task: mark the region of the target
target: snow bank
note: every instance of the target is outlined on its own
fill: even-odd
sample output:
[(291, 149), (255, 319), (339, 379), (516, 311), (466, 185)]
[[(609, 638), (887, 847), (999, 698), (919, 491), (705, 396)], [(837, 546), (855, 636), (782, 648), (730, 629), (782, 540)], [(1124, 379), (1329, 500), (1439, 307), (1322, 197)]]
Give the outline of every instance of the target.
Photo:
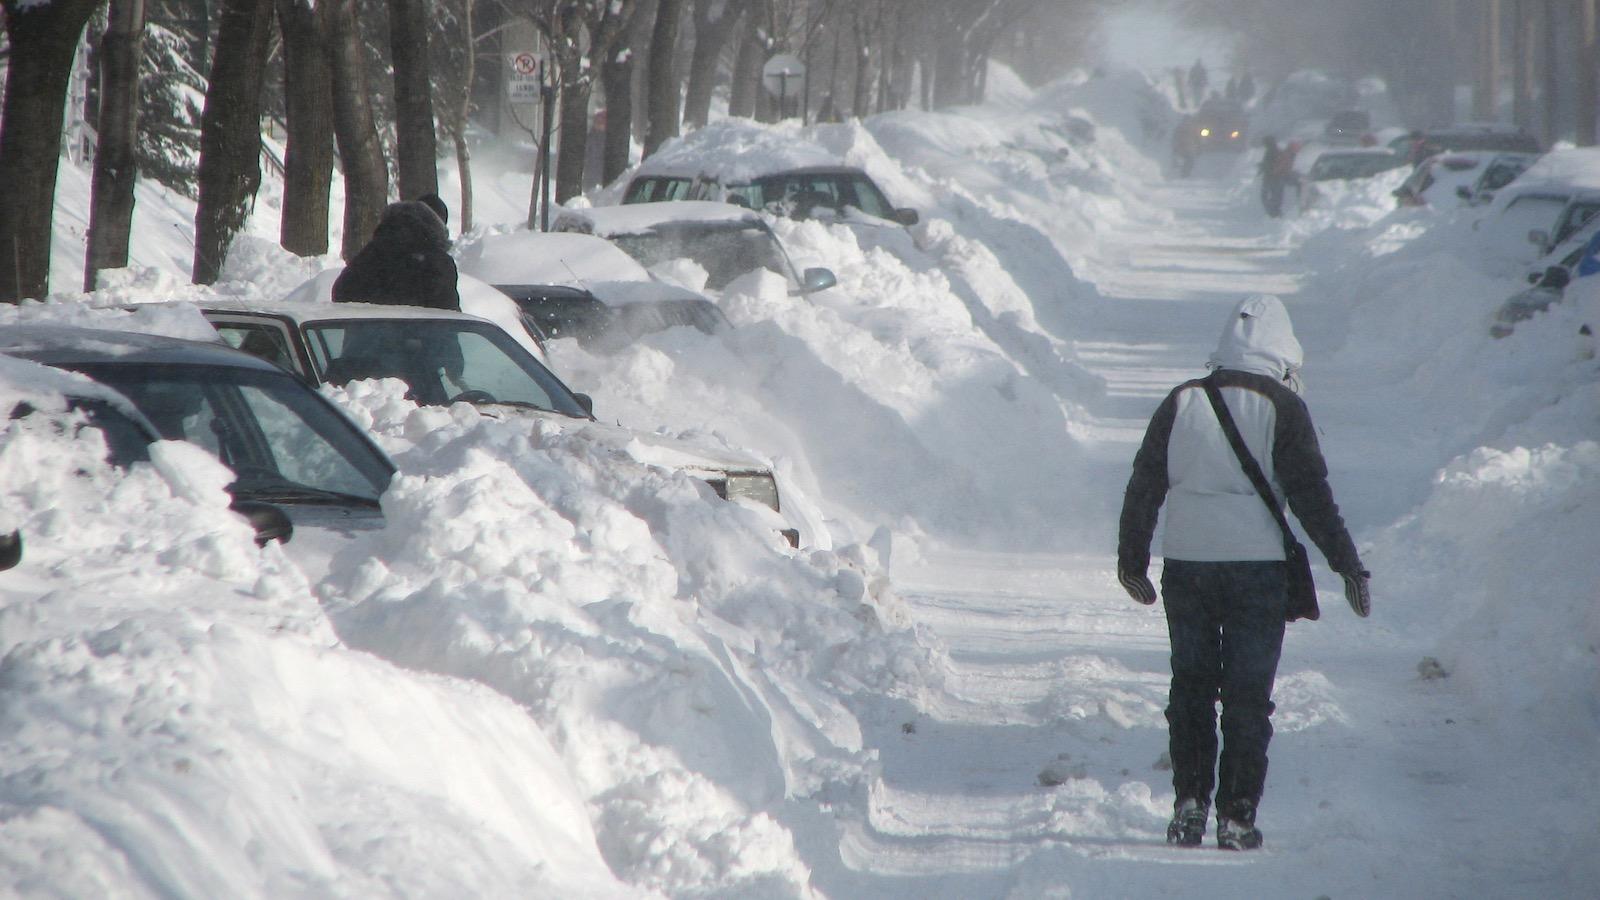
[(388, 528), (348, 548), (319, 592), (344, 640), (404, 665), (467, 677), (492, 686), (529, 708), (556, 742), (592, 809), (606, 859), (623, 878), (670, 892), (711, 887), (734, 895), (804, 896), (807, 876), (786, 823), (786, 800), (826, 792), (838, 802), (862, 796), (872, 763), (848, 704), (853, 696), (913, 696), (938, 675), (938, 658), (910, 628), (873, 549), (858, 545), (800, 554), (788, 553), (769, 515), (713, 498), (705, 485), (683, 474), (626, 463), (541, 419), (488, 419), (460, 404), (448, 410), (415, 407), (387, 380), (333, 393), (384, 440), (402, 473), (383, 499)]
[(0, 586), (0, 799), (7, 839), (0, 847), (0, 893), (20, 895), (254, 897), (333, 894), (630, 896), (606, 868), (570, 774), (526, 712), (482, 686), (411, 673), (341, 645), (302, 576), (278, 544), (258, 551), (250, 525), (227, 509), (229, 472), (196, 446), (165, 442), (152, 447), (152, 462), (121, 472), (106, 465), (98, 431), (80, 429), (78, 414), (43, 411), (8, 421), (0, 434), (0, 504), (24, 532), (25, 559)]

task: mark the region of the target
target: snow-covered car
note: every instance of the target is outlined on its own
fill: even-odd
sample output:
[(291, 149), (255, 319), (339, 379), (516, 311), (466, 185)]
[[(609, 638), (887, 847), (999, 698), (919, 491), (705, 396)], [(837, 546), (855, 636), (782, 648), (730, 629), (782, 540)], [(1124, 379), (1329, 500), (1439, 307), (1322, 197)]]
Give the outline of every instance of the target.
[[(707, 439), (694, 440), (597, 422), (590, 397), (573, 391), (499, 325), (485, 319), (451, 311), (357, 303), (292, 303), (210, 302), (200, 308), (225, 343), (262, 356), (315, 384), (343, 385), (359, 379), (398, 378), (409, 387), (408, 396), (423, 406), (466, 402), (494, 416), (537, 416), (567, 429), (580, 429), (590, 438), (639, 463), (675, 469), (705, 481), (722, 499), (751, 501), (782, 515), (779, 486), (770, 466), (751, 455)], [(799, 543), (799, 531), (782, 524), (778, 527), (793, 546)]]
[(1537, 155), (1544, 151), (1538, 139), (1520, 127), (1498, 123), (1475, 123), (1469, 122), (1421, 132), (1421, 140), (1430, 155), (1445, 152), (1461, 152), (1478, 151), (1523, 153)]
[(1560, 302), (1571, 279), (1571, 271), (1568, 267), (1557, 265), (1549, 268), (1534, 285), (1508, 298), (1496, 312), (1490, 324), (1490, 334), (1496, 338), (1503, 338), (1512, 334), (1517, 323), (1524, 321)]
[(706, 296), (656, 278), (640, 263), (606, 239), (589, 233), (520, 231), (485, 235), (460, 247), (459, 268), (512, 298), (548, 338), (572, 337), (589, 347), (628, 343), (643, 334), (681, 325), (712, 333), (729, 325), (725, 316)]
[(1458, 204), (1483, 205), (1491, 201), (1497, 192), (1512, 182), (1539, 158), (1536, 154), (1495, 151), (1466, 151), (1435, 154), (1422, 161), (1394, 193), (1399, 206), (1430, 206), (1446, 209)]
[(1306, 172), (1306, 180), (1311, 182), (1358, 179), (1371, 177), (1407, 165), (1404, 159), (1384, 149), (1372, 148), (1342, 148), (1325, 151), (1315, 156)]
[(894, 207), (882, 190), (864, 170), (852, 166), (824, 165), (776, 168), (754, 174), (728, 176), (677, 163), (652, 165), (648, 159), (626, 188), (621, 202), (626, 205), (664, 201), (697, 200), (718, 201), (790, 217), (845, 216), (849, 210), (903, 225), (914, 225), (920, 220), (915, 209)]
[(1366, 110), (1349, 109), (1337, 112), (1329, 118), (1323, 130), (1323, 137), (1328, 143), (1351, 145), (1359, 142), (1371, 132), (1372, 122), (1370, 114)]
[(769, 225), (757, 212), (731, 204), (707, 201), (670, 201), (561, 211), (552, 225), (553, 231), (595, 235), (607, 239), (647, 269), (687, 258), (706, 271), (705, 288), (719, 291), (741, 275), (763, 268), (787, 279), (793, 294), (809, 294), (835, 286), (837, 279), (831, 270), (817, 266), (799, 273)]
[(314, 526), (341, 531), (379, 526), (382, 521), (378, 500), (396, 469), (371, 438), (328, 401), (300, 379), (249, 354), (212, 343), (145, 334), (54, 325), (29, 325), (0, 328), (0, 354), (83, 375), (92, 381), (65, 379), (46, 385), (60, 410), (81, 410), (85, 423), (103, 432), (111, 463), (124, 466), (149, 458), (149, 445), (158, 440), (182, 440), (202, 447), (234, 471), (235, 479), (228, 487), (236, 509), (252, 521), (262, 538), (288, 539), (293, 527)]
[(1541, 256), (1548, 256), (1557, 252), (1558, 248), (1574, 238), (1600, 211), (1600, 191), (1580, 191), (1570, 195), (1551, 228), (1546, 230), (1536, 228), (1529, 231), (1527, 240), (1540, 249)]

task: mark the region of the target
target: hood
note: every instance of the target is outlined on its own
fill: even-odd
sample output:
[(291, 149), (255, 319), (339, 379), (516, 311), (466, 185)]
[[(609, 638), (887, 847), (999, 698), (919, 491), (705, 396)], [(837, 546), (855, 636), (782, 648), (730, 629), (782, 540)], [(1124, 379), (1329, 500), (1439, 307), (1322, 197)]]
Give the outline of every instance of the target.
[(1242, 300), (1232, 312), (1208, 364), (1211, 368), (1239, 370), (1270, 376), (1281, 381), (1292, 382), (1303, 362), (1303, 349), (1294, 334), (1288, 314), (1280, 300), (1272, 295), (1258, 294)]

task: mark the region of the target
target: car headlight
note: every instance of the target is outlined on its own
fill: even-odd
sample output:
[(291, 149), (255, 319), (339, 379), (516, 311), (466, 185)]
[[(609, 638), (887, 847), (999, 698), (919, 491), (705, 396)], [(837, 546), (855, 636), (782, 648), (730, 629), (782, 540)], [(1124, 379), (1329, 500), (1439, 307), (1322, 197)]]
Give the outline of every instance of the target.
[[(770, 472), (752, 471), (728, 473), (718, 493), (725, 499), (732, 500), (738, 498), (753, 500), (776, 511), (780, 510), (779, 494), (775, 478)], [(712, 481), (712, 485), (715, 489), (718, 485)]]

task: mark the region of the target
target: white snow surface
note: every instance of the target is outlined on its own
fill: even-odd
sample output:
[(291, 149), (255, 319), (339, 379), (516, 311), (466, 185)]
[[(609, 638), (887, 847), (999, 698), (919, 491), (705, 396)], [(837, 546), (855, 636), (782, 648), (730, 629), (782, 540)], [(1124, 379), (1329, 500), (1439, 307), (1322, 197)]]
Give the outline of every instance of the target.
[[(715, 438), (771, 461), (807, 537), (792, 551), (765, 507), (719, 501), (692, 476), (635, 462), (548, 423), (410, 404), (397, 381), (360, 382), (328, 393), (395, 458), (381, 531), (297, 536), (333, 549), (313, 580), (292, 543), (259, 549), (226, 503), (227, 469), (190, 444), (158, 443), (149, 464), (113, 470), (96, 433), (54, 399), (71, 380), (29, 364), (0, 364), (0, 404), (36, 408), (0, 426), (0, 530), (22, 529), (25, 560), (0, 576), (0, 895), (27, 897), (614, 897), (979, 898), (1323, 896), (1591, 896), (1600, 868), (1591, 846), (1600, 779), (1600, 371), (1591, 328), (1600, 327), (1600, 288), (1578, 278), (1564, 301), (1494, 341), (1487, 322), (1520, 279), (1482, 253), (1481, 210), (1392, 210), (1388, 176), (1326, 192), (1305, 213), (1275, 222), (1260, 215), (1246, 161), (1223, 179), (1162, 180), (1164, 96), (1138, 73), (1108, 72), (1028, 91), (1012, 77), (990, 105), (813, 127), (721, 123), (702, 140), (753, 167), (813, 158), (861, 166), (923, 221), (913, 228), (772, 220), (798, 266), (828, 265), (840, 286), (805, 299), (775, 276), (747, 275), (714, 297), (736, 327), (715, 335), (673, 328), (606, 355), (554, 341), (551, 365), (609, 421)], [(1253, 292), (1281, 296), (1307, 354), (1302, 376), (1341, 506), (1373, 575), (1374, 616), (1357, 621), (1324, 568), (1323, 621), (1291, 625), (1277, 684), (1273, 765), (1260, 818), (1268, 846), (1250, 855), (1167, 848), (1162, 837), (1173, 796), (1164, 766), (1167, 657), (1161, 612), (1128, 601), (1112, 577), (1120, 492), (1148, 416), (1171, 385), (1200, 373), (1229, 308)], [(155, 300), (281, 299), (340, 261), (289, 257), (274, 247), (278, 185), (268, 184), (216, 287), (187, 285), (193, 204), (142, 185), (131, 266), (92, 294), (76, 293), (88, 173), (62, 165), (52, 299), (0, 311), (0, 325), (48, 320), (203, 337), (204, 322), (179, 307), (117, 308)], [(507, 210), (461, 243), (513, 232), (531, 183), (526, 172), (485, 170), (474, 177), (483, 210)]]

